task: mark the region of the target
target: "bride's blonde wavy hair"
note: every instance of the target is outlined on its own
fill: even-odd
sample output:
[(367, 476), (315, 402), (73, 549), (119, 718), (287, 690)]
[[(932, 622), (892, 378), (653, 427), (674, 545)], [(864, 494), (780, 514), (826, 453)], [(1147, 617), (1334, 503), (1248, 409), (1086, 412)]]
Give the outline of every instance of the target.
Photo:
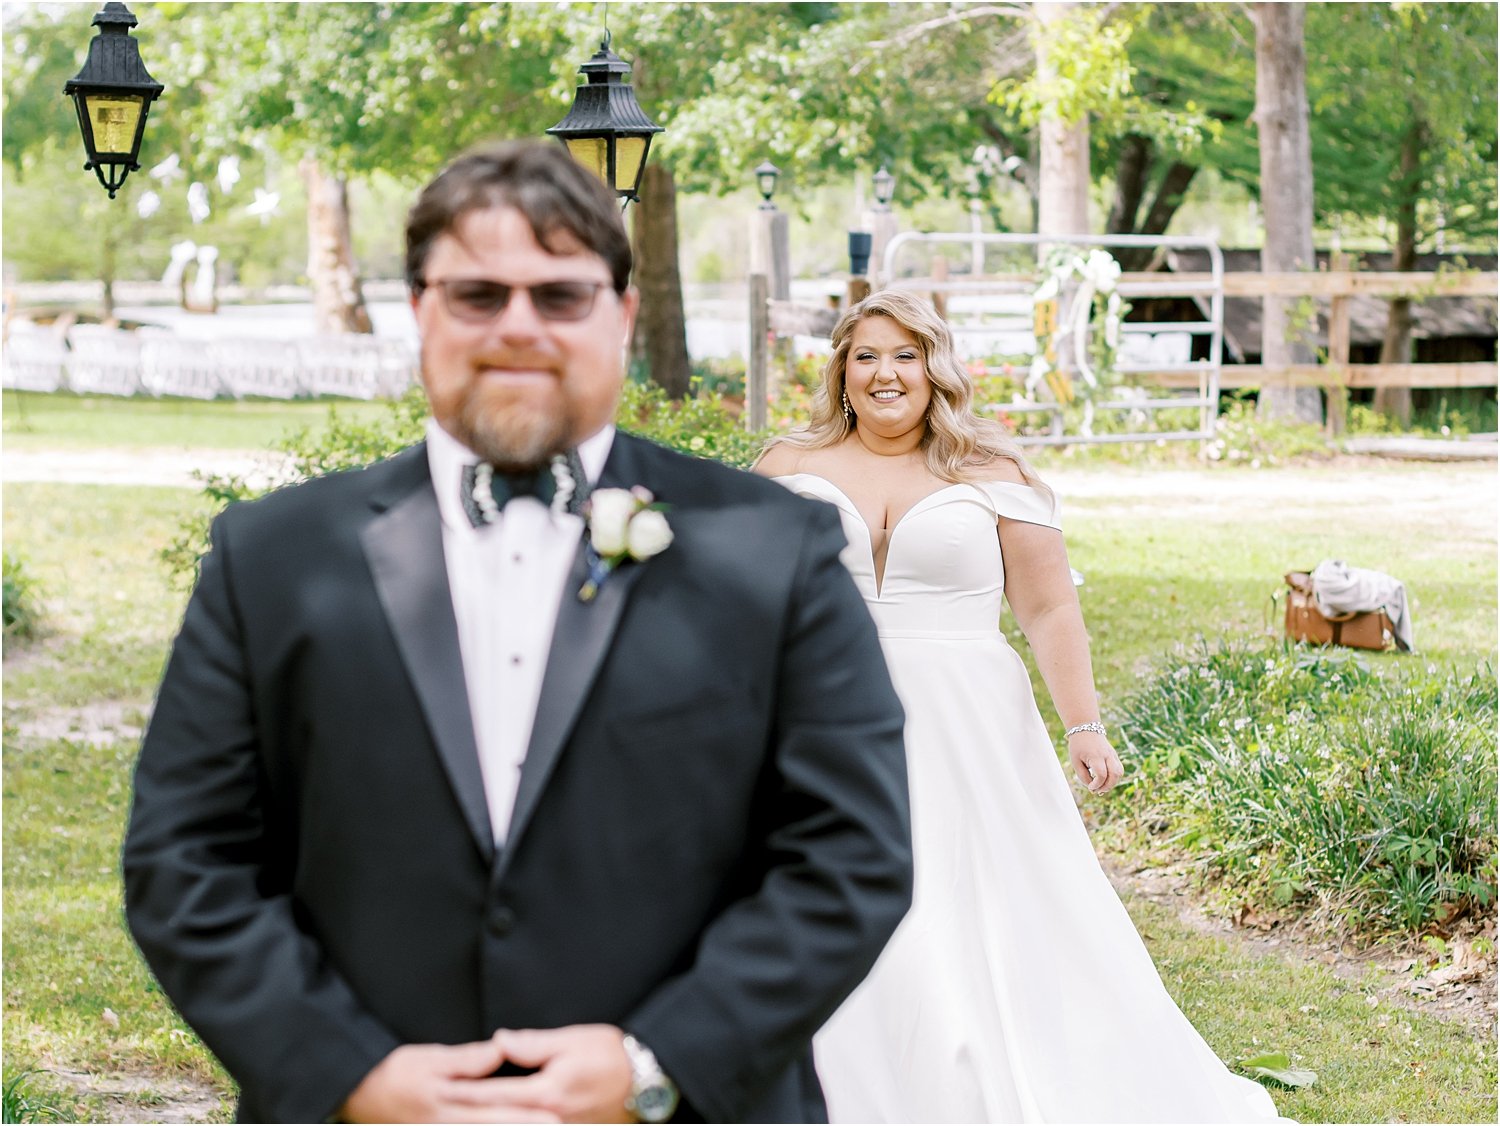
[(821, 382), (814, 392), (809, 423), (769, 442), (767, 448), (782, 443), (806, 449), (828, 448), (843, 442), (857, 425), (857, 417), (846, 416), (842, 408), (848, 356), (856, 326), (870, 316), (888, 317), (918, 341), (932, 393), (921, 444), (928, 470), (937, 478), (956, 483), (978, 480), (975, 470), (991, 464), (997, 458), (1013, 462), (1028, 485), (1050, 493), (1020, 451), (1020, 447), (998, 421), (975, 416), (972, 407), (974, 387), (968, 373), (957, 357), (950, 328), (930, 302), (907, 291), (888, 289), (874, 293), (849, 309), (838, 322), (832, 333), (833, 352), (823, 368)]

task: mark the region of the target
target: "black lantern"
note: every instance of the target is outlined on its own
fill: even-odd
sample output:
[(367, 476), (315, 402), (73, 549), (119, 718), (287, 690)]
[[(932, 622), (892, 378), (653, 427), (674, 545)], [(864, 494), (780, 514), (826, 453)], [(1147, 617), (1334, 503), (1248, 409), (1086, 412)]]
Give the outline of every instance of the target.
[(873, 178), (873, 191), (879, 209), (883, 211), (888, 210), (894, 194), (895, 178), (883, 164)]
[(639, 200), (638, 189), (653, 134), (665, 131), (646, 117), (625, 77), (631, 67), (610, 50), (611, 37), (607, 31), (598, 52), (579, 68), (588, 81), (577, 88), (574, 103), (563, 120), (545, 131), (561, 140), (575, 159), (596, 174), (626, 202)]
[(150, 105), (165, 88), (150, 77), (141, 59), (136, 41), (128, 33), (139, 21), (122, 3), (111, 0), (94, 18), (92, 24), (100, 29), (90, 44), (87, 60), (79, 73), (65, 84), (65, 94), (73, 97), (88, 159), (84, 170), (93, 170), (113, 199), (129, 173), (139, 169), (138, 156)]
[(775, 210), (775, 206), (771, 201), (776, 188), (780, 170), (769, 161), (765, 161), (753, 170), (758, 188), (764, 200), (760, 206), (760, 210)]

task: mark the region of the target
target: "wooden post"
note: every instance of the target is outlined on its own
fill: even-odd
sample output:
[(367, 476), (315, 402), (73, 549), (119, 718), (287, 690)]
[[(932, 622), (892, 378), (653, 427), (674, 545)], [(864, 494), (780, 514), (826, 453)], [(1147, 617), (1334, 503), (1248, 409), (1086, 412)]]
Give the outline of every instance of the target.
[[(940, 285), (948, 280), (949, 274), (949, 266), (946, 257), (938, 256), (933, 259), (931, 267), (931, 276), (934, 282)], [(933, 305), (940, 316), (947, 320), (947, 294), (946, 290), (935, 288), (931, 295)]]
[(767, 408), (769, 361), (768, 339), (770, 331), (768, 304), (770, 283), (764, 273), (752, 273), (749, 278), (750, 324), (749, 356), (746, 375), (746, 408), (744, 416), (747, 427), (754, 432), (763, 429), (768, 425)]
[[(1335, 295), (1331, 300), (1329, 317), (1327, 366), (1338, 383), (1330, 383), (1326, 392), (1326, 431), (1331, 436), (1338, 436), (1343, 433), (1346, 425), (1348, 394), (1348, 368), (1350, 356), (1350, 296), (1346, 292)], [(1330, 273), (1342, 273), (1349, 269), (1349, 257), (1337, 249), (1330, 257)]]
[[(789, 219), (786, 214), (774, 209), (760, 209), (753, 213), (750, 248), (750, 273), (766, 278), (770, 300), (790, 301)], [(765, 369), (766, 379), (765, 392), (761, 398), (763, 409), (766, 396), (775, 396), (782, 377), (791, 377), (795, 360), (792, 339), (777, 338), (774, 347), (774, 365), (768, 360)]]
[(776, 210), (761, 209), (753, 213), (751, 237), (749, 249), (750, 257), (749, 273), (767, 277), (769, 297), (776, 300), (790, 300), (789, 222), (786, 214)]
[(895, 213), (888, 209), (877, 209), (868, 216), (870, 228), (872, 232), (872, 248), (868, 271), (874, 285), (882, 288), (890, 283), (892, 278), (885, 274), (884, 264), (886, 247), (899, 233), (899, 226)]
[[(791, 300), (790, 283), (791, 268), (789, 241), (789, 216), (779, 211), (771, 215), (769, 244), (771, 268), (769, 275), (770, 295), (773, 300), (787, 301)], [(767, 398), (776, 399), (782, 386), (795, 380), (795, 341), (790, 335), (776, 339), (776, 363), (768, 372)]]
[(848, 282), (846, 293), (847, 299), (846, 308), (858, 303), (870, 295), (871, 291), (871, 284), (868, 276), (851, 276)]

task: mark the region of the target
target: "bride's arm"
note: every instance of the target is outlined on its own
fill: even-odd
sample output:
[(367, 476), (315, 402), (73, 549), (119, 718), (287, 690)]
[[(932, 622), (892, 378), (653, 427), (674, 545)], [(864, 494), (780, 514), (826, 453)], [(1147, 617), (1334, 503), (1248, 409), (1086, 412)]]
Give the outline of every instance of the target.
[[(1005, 570), (1005, 595), (1013, 614), (1028, 640), (1057, 711), (1066, 728), (1099, 720), (1098, 700), (1093, 679), (1088, 640), (1061, 533), (1056, 529), (1002, 517), (998, 520)], [(1104, 793), (1122, 779), (1124, 767), (1105, 735), (1094, 731), (1080, 731), (1068, 738), (1069, 758), (1081, 781), (1094, 793)]]

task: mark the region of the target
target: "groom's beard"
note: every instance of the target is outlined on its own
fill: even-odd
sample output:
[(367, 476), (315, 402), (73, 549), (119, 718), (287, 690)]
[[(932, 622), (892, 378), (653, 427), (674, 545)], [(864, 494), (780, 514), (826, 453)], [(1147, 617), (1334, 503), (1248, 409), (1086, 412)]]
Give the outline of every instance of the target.
[(460, 437), (479, 456), (505, 473), (532, 469), (565, 448), (573, 430), (572, 421), (565, 407), (566, 399), (559, 390), (553, 394), (561, 401), (550, 409), (536, 403), (534, 394), (517, 395), (512, 388), (476, 388), (465, 397), (459, 413)]
[[(528, 355), (503, 355), (472, 361), (470, 377), (455, 410), (444, 426), (479, 457), (504, 472), (526, 471), (542, 465), (553, 455), (575, 444), (574, 436), (579, 429), (578, 406), (567, 390), (566, 375), (555, 360)], [(504, 373), (507, 367), (535, 373), (509, 379)], [(425, 341), (422, 360), (425, 370), (427, 362)]]

